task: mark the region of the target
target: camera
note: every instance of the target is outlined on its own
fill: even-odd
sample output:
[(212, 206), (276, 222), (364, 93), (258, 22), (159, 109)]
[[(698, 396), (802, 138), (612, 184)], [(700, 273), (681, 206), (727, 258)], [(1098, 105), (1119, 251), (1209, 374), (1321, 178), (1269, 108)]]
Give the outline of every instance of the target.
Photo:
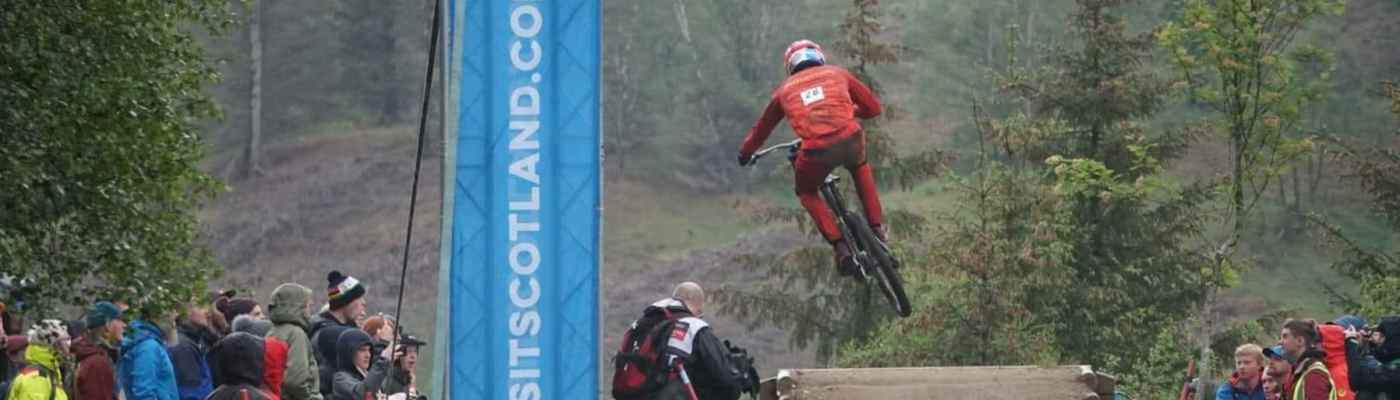
[(723, 341), (728, 351), (730, 360), (738, 371), (744, 374), (744, 380), (742, 392), (747, 393), (756, 398), (760, 388), (761, 380), (755, 368), (755, 361), (753, 357), (749, 355), (747, 350), (732, 344), (727, 340)]

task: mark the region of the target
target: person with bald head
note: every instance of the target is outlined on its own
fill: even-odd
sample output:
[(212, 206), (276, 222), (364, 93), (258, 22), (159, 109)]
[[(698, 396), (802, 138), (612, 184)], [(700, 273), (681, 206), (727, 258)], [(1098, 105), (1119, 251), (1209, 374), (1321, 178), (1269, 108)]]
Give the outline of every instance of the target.
[[(729, 348), (719, 339), (706, 321), (702, 320), (706, 299), (703, 288), (695, 282), (684, 282), (674, 287), (671, 297), (657, 301), (646, 308), (642, 317), (632, 324), (633, 330), (661, 333), (662, 328), (671, 330), (666, 336), (646, 335), (666, 339), (664, 354), (667, 367), (684, 366), (699, 400), (737, 400), (743, 392), (756, 389), (751, 365), (739, 365), (730, 356)], [(646, 399), (690, 399), (688, 392), (679, 379), (673, 379)]]

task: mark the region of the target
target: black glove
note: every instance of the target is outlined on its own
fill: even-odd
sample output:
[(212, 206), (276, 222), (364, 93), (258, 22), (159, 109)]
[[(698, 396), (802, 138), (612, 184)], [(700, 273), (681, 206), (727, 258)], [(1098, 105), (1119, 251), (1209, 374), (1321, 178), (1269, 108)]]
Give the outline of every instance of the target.
[(754, 160), (753, 156), (740, 153), (738, 156), (738, 164), (741, 166), (747, 166), (753, 164)]

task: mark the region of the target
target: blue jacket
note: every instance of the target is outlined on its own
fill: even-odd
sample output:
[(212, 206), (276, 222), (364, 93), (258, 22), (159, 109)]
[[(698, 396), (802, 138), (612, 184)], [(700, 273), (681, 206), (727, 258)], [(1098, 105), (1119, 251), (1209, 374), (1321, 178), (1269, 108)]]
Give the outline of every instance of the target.
[(1221, 384), (1216, 393), (1215, 400), (1265, 400), (1265, 394), (1261, 383), (1256, 383), (1255, 387), (1250, 392), (1243, 392), (1239, 391), (1234, 387), (1234, 383), (1238, 381), (1238, 376), (1236, 372), (1232, 377)]
[(122, 354), (118, 369), (118, 380), (122, 387), (126, 400), (179, 400), (179, 392), (176, 385), (174, 369), (165, 345), (164, 335), (158, 327), (147, 322), (138, 320), (131, 323), (132, 333), (122, 341)]

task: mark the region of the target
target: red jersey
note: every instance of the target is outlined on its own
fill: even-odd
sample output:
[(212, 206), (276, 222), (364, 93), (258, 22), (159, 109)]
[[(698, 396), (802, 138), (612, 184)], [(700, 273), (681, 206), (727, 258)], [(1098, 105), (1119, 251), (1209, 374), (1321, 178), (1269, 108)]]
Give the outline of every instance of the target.
[(856, 118), (866, 119), (878, 116), (882, 111), (881, 104), (869, 88), (848, 71), (836, 66), (824, 65), (806, 69), (786, 79), (774, 92), (763, 114), (749, 132), (740, 150), (741, 154), (749, 155), (754, 153), (766, 140), (781, 119), (786, 117), (797, 136), (803, 139), (805, 148), (821, 148), (827, 142), (861, 130), (861, 126)]

